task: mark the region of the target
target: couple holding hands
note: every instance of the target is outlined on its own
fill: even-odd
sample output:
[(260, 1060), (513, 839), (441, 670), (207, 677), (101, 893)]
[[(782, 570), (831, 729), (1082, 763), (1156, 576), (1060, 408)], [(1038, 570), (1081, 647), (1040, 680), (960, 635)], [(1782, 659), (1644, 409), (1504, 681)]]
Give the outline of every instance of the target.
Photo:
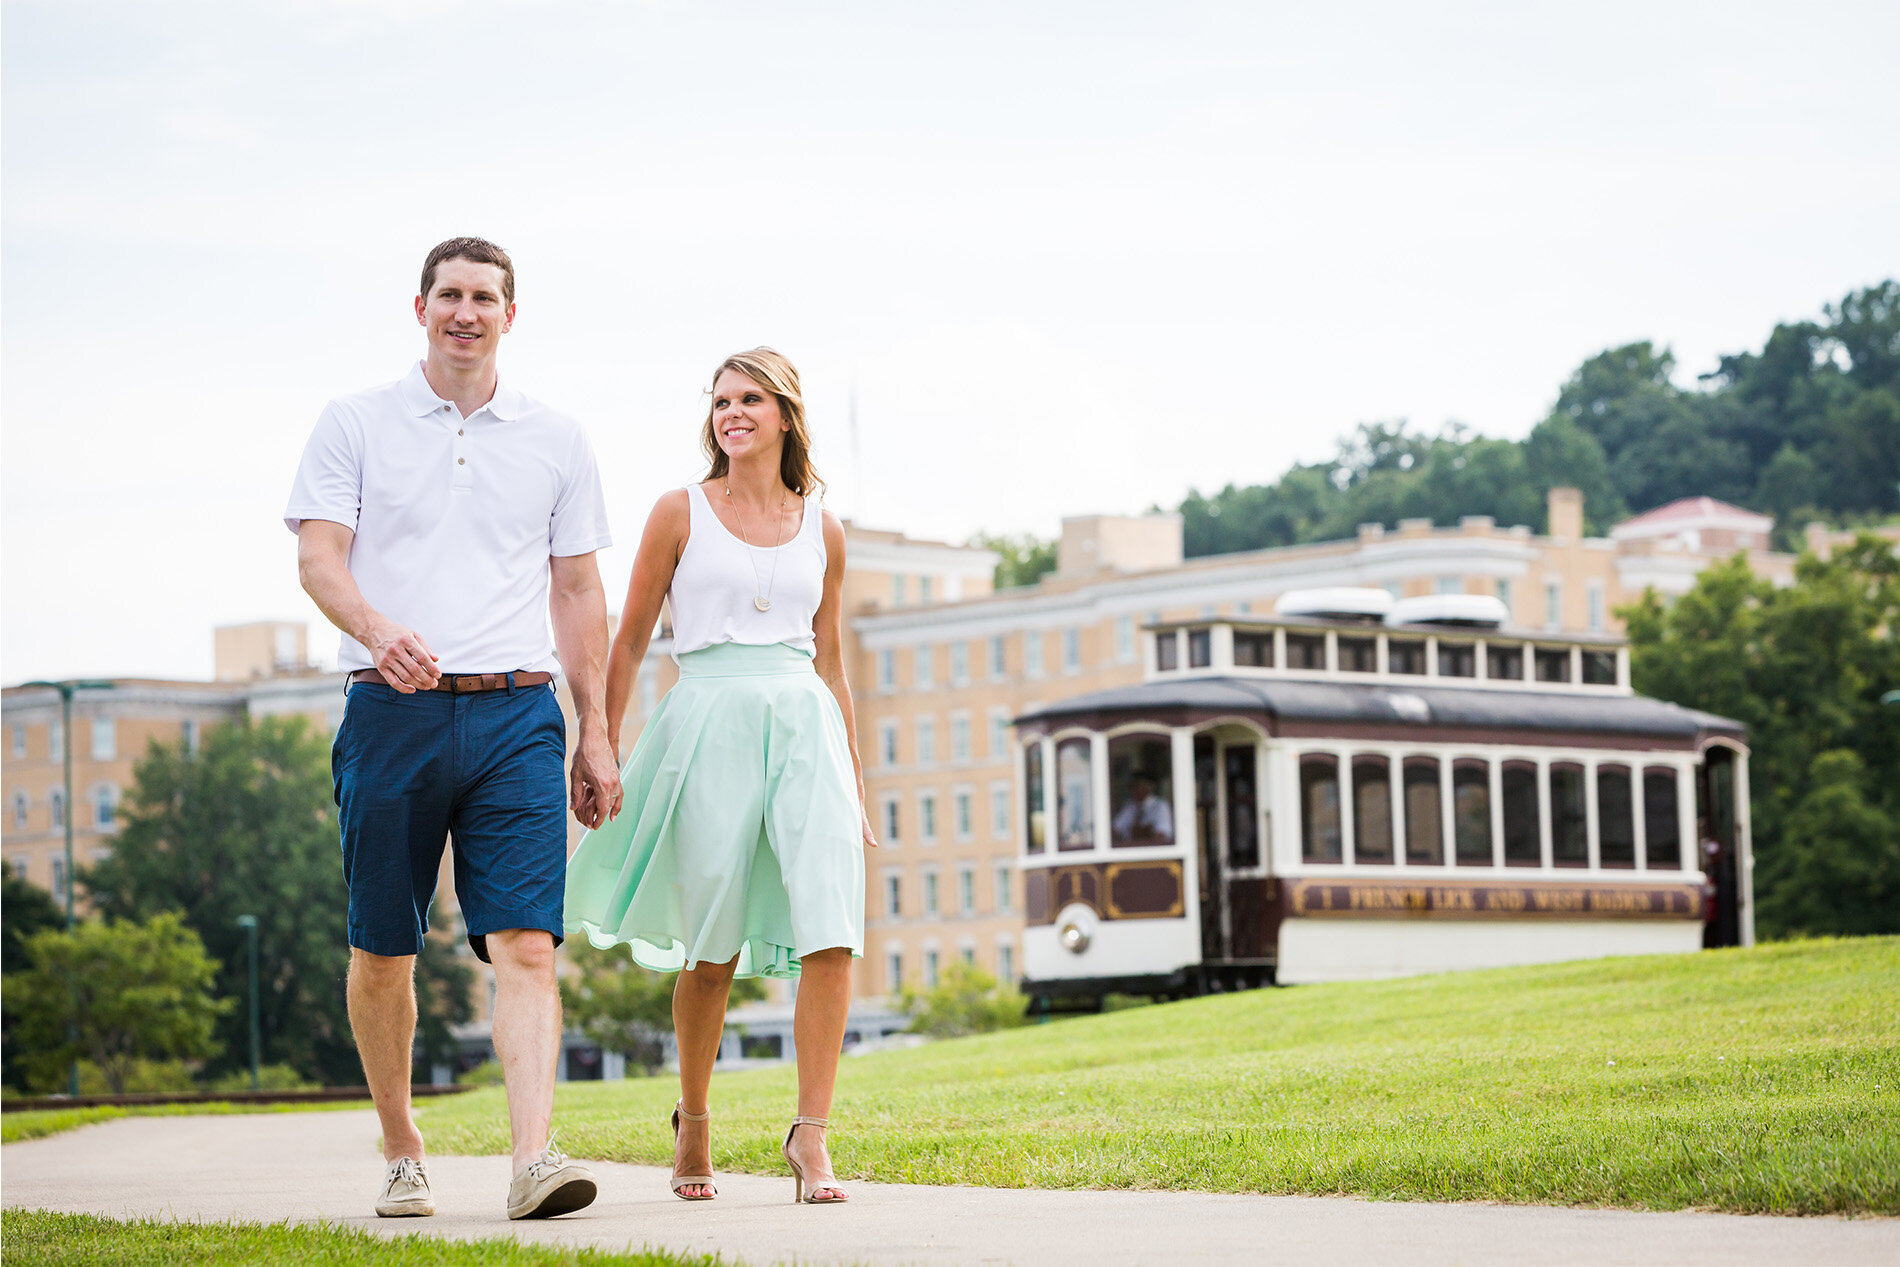
[[(424, 1148), (408, 1095), (416, 1011), (413, 977), (446, 840), (453, 837), (453, 879), (473, 951), (495, 968), (493, 1043), (505, 1075), (514, 1157), (508, 1217), (548, 1217), (583, 1208), (597, 1197), (596, 1176), (555, 1147), (550, 1124), (562, 1029), (554, 950), (569, 932), (604, 947), (626, 942), (639, 965), (679, 973), (673, 1004), (682, 1091), (674, 1113), (674, 1193), (688, 1200), (713, 1199), (708, 1090), (734, 976), (797, 978), (798, 1106), (782, 1148), (801, 1202), (841, 1203), (824, 1136), (846, 1023), (852, 960), (863, 948), (864, 847), (873, 845), (841, 648), (842, 524), (821, 505), (796, 369), (767, 347), (730, 356), (715, 371), (702, 436), (708, 476), (660, 498), (646, 521), (617, 634), (610, 640), (595, 552), (611, 544), (596, 459), (581, 427), (497, 379), (497, 346), (515, 318), (513, 262), (480, 238), (451, 238), (428, 253), (414, 310), (427, 338), (426, 356), (399, 381), (330, 402), (306, 445), (286, 512), (304, 588), (339, 629), (348, 700), (332, 756), (349, 906), (348, 1014), (383, 1131), (386, 1166), (378, 1215), (433, 1214)], [(670, 601), (678, 681), (646, 724), (623, 773), (617, 767), (620, 727), (663, 602)], [(557, 668), (568, 681), (579, 736), (569, 771), (565, 720), (553, 692)], [(567, 810), (590, 830), (567, 858)]]

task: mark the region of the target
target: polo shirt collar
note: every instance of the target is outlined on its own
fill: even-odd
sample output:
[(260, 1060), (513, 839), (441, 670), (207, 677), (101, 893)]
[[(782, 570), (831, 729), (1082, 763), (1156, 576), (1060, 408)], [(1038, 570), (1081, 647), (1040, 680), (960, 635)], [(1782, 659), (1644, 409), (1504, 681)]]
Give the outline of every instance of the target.
[[(452, 403), (440, 397), (428, 383), (421, 361), (417, 361), (397, 386), (405, 406), (416, 416), (421, 417), (432, 415)], [(522, 411), (523, 400), (521, 393), (504, 381), (498, 380), (494, 395), (484, 408), (499, 420), (510, 421), (517, 419)]]

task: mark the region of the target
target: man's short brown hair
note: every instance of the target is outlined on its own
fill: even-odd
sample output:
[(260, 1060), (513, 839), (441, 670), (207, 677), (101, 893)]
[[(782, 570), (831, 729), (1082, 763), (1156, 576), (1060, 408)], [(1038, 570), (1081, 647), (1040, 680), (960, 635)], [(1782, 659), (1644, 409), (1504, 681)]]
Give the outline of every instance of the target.
[(428, 253), (422, 270), (420, 295), (426, 300), (431, 292), (438, 266), (445, 261), (459, 258), (496, 266), (503, 272), (504, 303), (513, 304), (515, 299), (515, 279), (512, 261), (503, 249), (493, 243), (478, 237), (457, 237), (441, 242)]

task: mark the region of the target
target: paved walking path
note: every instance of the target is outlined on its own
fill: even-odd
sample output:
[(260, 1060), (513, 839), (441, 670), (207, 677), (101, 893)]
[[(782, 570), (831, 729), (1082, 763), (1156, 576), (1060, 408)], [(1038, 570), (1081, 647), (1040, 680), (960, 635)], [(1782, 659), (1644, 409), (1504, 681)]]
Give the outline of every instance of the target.
[(723, 1175), (717, 1202), (688, 1204), (671, 1196), (661, 1168), (592, 1162), (603, 1183), (600, 1201), (582, 1212), (549, 1221), (509, 1223), (502, 1213), (510, 1166), (506, 1158), (439, 1156), (428, 1162), (439, 1214), (429, 1219), (377, 1220), (370, 1209), (382, 1169), (374, 1113), (352, 1112), (122, 1119), (0, 1149), (0, 1197), (5, 1204), (107, 1215), (255, 1221), (325, 1220), (389, 1235), (432, 1234), (467, 1240), (512, 1235), (523, 1241), (620, 1249), (644, 1246), (721, 1254), (752, 1267), (776, 1264), (1033, 1264), (1037, 1267), (1102, 1267), (1106, 1264), (1288, 1263), (1306, 1267), (1368, 1264), (1705, 1264), (1782, 1263), (1836, 1267), (1900, 1262), (1900, 1220), (1767, 1217), (1196, 1193), (1009, 1190), (853, 1183), (851, 1204), (835, 1208), (793, 1207), (790, 1178)]

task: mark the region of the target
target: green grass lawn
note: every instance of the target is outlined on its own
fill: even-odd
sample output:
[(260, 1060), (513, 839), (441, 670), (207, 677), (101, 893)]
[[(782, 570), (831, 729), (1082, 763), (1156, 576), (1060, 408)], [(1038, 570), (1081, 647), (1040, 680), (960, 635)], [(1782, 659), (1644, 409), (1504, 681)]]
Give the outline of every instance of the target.
[(455, 1267), (478, 1264), (495, 1267), (720, 1267), (729, 1260), (656, 1251), (618, 1252), (518, 1244), (511, 1240), (457, 1241), (421, 1235), (381, 1236), (358, 1230), (314, 1225), (180, 1222), (161, 1220), (123, 1220), (9, 1208), (0, 1217), (8, 1260), (68, 1267), (124, 1267), (240, 1263), (262, 1267), (309, 1267), (313, 1264), (360, 1264), (369, 1267)]
[(328, 1111), (369, 1108), (369, 1100), (310, 1103), (258, 1104), (238, 1102), (216, 1102), (119, 1106), (93, 1106), (80, 1108), (37, 1110), (8, 1110), (0, 1114), (0, 1143), (11, 1143), (44, 1137), (82, 1126), (129, 1116), (173, 1116)]
[[(1690, 955), (1611, 959), (1376, 982), (1257, 991), (1064, 1021), (844, 1061), (833, 1116), (833, 1156), (841, 1178), (1016, 1187), (1141, 1187), (1793, 1213), (1900, 1212), (1900, 937), (1798, 942)], [(563, 1146), (575, 1156), (668, 1164), (673, 1078), (562, 1085), (556, 1111)], [(795, 1071), (788, 1067), (717, 1076), (713, 1091), (716, 1169), (782, 1173), (777, 1147), (794, 1106)], [(503, 1097), (493, 1089), (426, 1106), (422, 1125), (434, 1152), (494, 1153), (507, 1151)]]

